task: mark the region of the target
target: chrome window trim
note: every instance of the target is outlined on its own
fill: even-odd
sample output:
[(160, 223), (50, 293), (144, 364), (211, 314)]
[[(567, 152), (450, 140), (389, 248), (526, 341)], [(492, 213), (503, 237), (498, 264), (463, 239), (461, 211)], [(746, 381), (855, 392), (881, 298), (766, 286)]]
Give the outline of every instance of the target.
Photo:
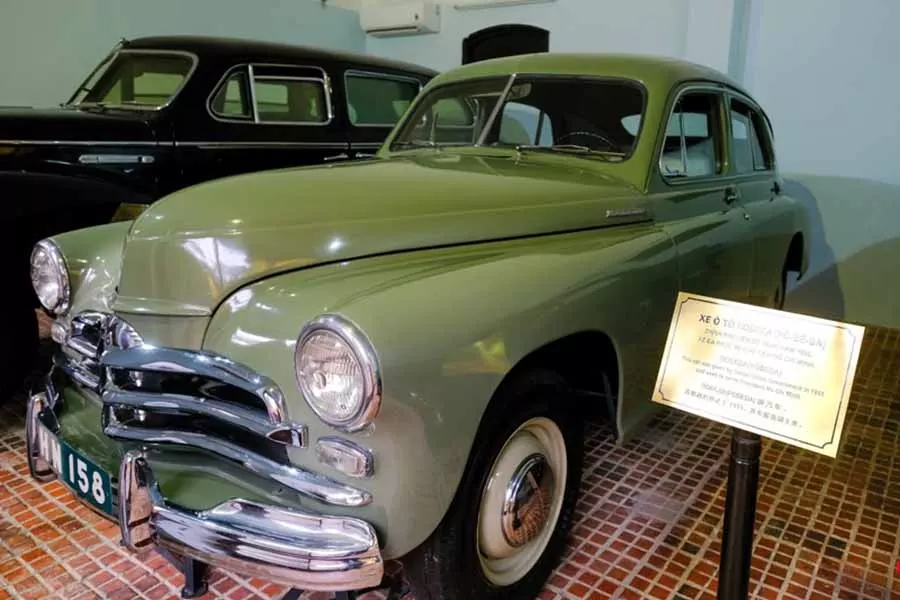
[[(206, 100), (206, 111), (213, 120), (224, 123), (262, 126), (271, 125), (310, 127), (326, 127), (332, 124), (335, 116), (330, 79), (325, 69), (320, 66), (305, 64), (271, 63), (261, 63), (255, 62), (238, 64), (228, 68), (213, 87)], [(256, 98), (255, 83), (256, 79), (265, 80), (295, 80), (316, 82), (322, 84), (328, 120), (319, 122), (265, 121), (259, 120), (258, 106)], [(221, 87), (239, 69), (246, 69), (247, 82), (249, 89), (249, 100), (251, 104), (252, 118), (231, 118), (219, 115), (212, 110), (212, 102)], [(322, 74), (321, 78), (284, 75), (270, 75), (256, 76), (254, 67), (315, 70)]]
[[(382, 384), (380, 364), (373, 346), (360, 327), (342, 315), (331, 313), (325, 313), (310, 320), (301, 328), (294, 351), (294, 371), (296, 384), (307, 405), (323, 423), (339, 431), (350, 433), (358, 431), (368, 426), (377, 416), (380, 410), (382, 398)], [(336, 424), (324, 418), (319, 409), (304, 394), (297, 367), (299, 353), (308, 337), (319, 330), (325, 330), (340, 337), (351, 349), (362, 367), (364, 379), (364, 396), (361, 406), (352, 417)]]
[[(174, 90), (165, 103), (154, 107), (149, 107), (145, 105), (141, 107), (134, 107), (126, 105), (109, 105), (119, 109), (132, 110), (140, 112), (150, 111), (158, 112), (167, 108), (175, 101), (195, 73), (199, 63), (199, 56), (191, 51), (168, 49), (149, 49), (125, 48), (114, 51), (111, 59), (107, 61), (107, 71), (121, 54), (156, 55), (163, 55), (187, 57), (191, 59), (191, 64), (182, 81)], [(91, 106), (95, 103), (84, 103), (72, 104), (71, 100), (78, 94), (78, 88), (64, 106), (70, 107)], [(82, 81), (81, 88), (89, 80), (90, 76)], [(96, 68), (91, 74), (95, 74)]]
[[(207, 98), (205, 107), (207, 112), (212, 119), (222, 122), (230, 122), (251, 123), (255, 122), (253, 91), (250, 82), (252, 74), (252, 66), (247, 64), (233, 65), (227, 69), (215, 84)], [(215, 98), (222, 88), (234, 75), (239, 73), (242, 74), (248, 86), (248, 100), (251, 105), (251, 115), (242, 118), (222, 115), (213, 110), (212, 105)]]
[(373, 71), (369, 71), (357, 69), (347, 69), (344, 73), (344, 90), (345, 102), (348, 116), (347, 121), (350, 126), (356, 128), (392, 128), (401, 120), (403, 115), (398, 116), (397, 120), (392, 124), (375, 123), (357, 124), (352, 122), (349, 117), (350, 105), (349, 89), (347, 82), (349, 77), (354, 76), (363, 78), (380, 79), (414, 83), (417, 87), (417, 93), (411, 100), (407, 110), (412, 107), (416, 97), (422, 90), (424, 86), (420, 80), (410, 76), (406, 76)]
[[(675, 186), (723, 179), (730, 176), (730, 155), (727, 140), (729, 130), (723, 129), (727, 126), (728, 118), (728, 107), (723, 105), (726, 92), (725, 86), (712, 82), (699, 84), (689, 84), (679, 88), (669, 105), (657, 139), (657, 160), (655, 164), (660, 177), (668, 186)], [(681, 176), (673, 177), (665, 175), (662, 162), (668, 125), (680, 100), (685, 94), (695, 92), (707, 92), (718, 96), (720, 119), (719, 126), (724, 136), (721, 161), (721, 171), (712, 175), (696, 176)], [(683, 161), (685, 151), (683, 126), (681, 132), (682, 143), (681, 147)]]

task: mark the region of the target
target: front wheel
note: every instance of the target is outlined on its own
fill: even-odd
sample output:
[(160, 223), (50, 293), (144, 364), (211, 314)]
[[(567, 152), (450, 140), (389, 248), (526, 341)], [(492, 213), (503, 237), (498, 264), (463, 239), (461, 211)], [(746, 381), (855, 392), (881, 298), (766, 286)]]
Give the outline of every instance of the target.
[(580, 482), (583, 455), (582, 422), (577, 416), (564, 381), (553, 372), (534, 370), (504, 385), (486, 413), (473, 447), (467, 468), (450, 508), (435, 532), (403, 561), (413, 595), (418, 600), (469, 600), (524, 599), (536, 597), (562, 556), (569, 529)]

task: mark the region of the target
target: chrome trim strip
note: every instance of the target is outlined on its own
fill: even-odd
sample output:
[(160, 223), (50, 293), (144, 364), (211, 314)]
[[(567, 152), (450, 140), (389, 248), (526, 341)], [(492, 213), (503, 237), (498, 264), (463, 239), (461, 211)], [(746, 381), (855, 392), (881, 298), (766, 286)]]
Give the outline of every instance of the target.
[[(76, 140), (39, 140), (17, 139), (0, 139), (0, 145), (15, 145), (13, 146), (32, 145), (65, 146), (65, 145), (82, 146), (135, 146), (158, 147), (164, 145), (163, 142), (153, 141), (120, 141)], [(171, 145), (171, 141), (165, 144)]]
[(326, 591), (354, 590), (377, 586), (382, 580), (384, 569), (376, 533), (370, 524), (352, 517), (333, 517), (298, 509), (270, 506), (242, 499), (234, 499), (204, 511), (194, 511), (166, 504), (149, 463), (140, 451), (132, 450), (123, 457), (119, 474), (120, 487), (119, 520), (123, 544), (134, 552), (144, 552), (159, 544), (178, 554), (244, 575), (281, 583), (307, 590)]
[[(106, 70), (97, 79), (94, 83), (103, 78), (110, 67), (120, 55), (127, 54), (150, 55), (171, 55), (191, 58), (191, 65), (178, 87), (174, 90), (165, 103), (158, 106), (141, 105), (140, 107), (131, 107), (127, 105), (108, 105), (120, 109), (128, 110), (158, 112), (170, 106), (186, 86), (194, 74), (199, 64), (199, 56), (192, 52), (182, 50), (156, 49), (143, 49), (130, 48), (116, 50), (111, 58), (107, 63)], [(65, 105), (69, 107), (92, 106), (94, 103), (83, 103), (71, 104), (72, 100), (85, 85), (91, 76), (89, 76), (73, 94)]]
[(180, 141), (173, 144), (177, 147), (223, 148), (245, 149), (250, 148), (289, 147), (321, 149), (346, 149), (349, 144), (338, 142), (313, 142), (275, 141), (251, 142), (239, 141), (231, 142), (209, 141)]
[(105, 405), (119, 405), (148, 410), (159, 409), (172, 409), (188, 413), (212, 417), (233, 426), (239, 427), (260, 436), (279, 441), (271, 436), (287, 428), (298, 433), (298, 440), (290, 446), (305, 447), (307, 439), (306, 429), (303, 425), (294, 423), (275, 426), (258, 412), (246, 409), (238, 405), (209, 399), (169, 394), (145, 393), (134, 391), (125, 391), (117, 389), (106, 389), (100, 394)]
[(149, 346), (143, 346), (127, 350), (112, 349), (105, 353), (102, 360), (102, 365), (106, 370), (108, 380), (109, 369), (136, 370), (193, 374), (217, 380), (249, 392), (261, 399), (265, 404), (271, 424), (281, 424), (287, 422), (286, 403), (282, 392), (275, 382), (243, 365), (225, 357), (207, 352), (164, 348)]
[[(310, 409), (324, 422), (338, 430), (349, 432), (359, 431), (370, 424), (377, 416), (381, 406), (382, 394), (382, 385), (380, 365), (377, 356), (371, 343), (360, 328), (347, 318), (339, 314), (325, 313), (307, 322), (301, 329), (294, 351), (295, 376), (299, 388)], [(298, 357), (307, 339), (318, 330), (324, 330), (339, 336), (348, 344), (362, 367), (364, 379), (363, 399), (360, 407), (353, 416), (340, 422), (333, 422), (324, 418), (321, 411), (309, 399), (308, 391), (299, 376)]]
[(123, 425), (115, 421), (110, 414), (109, 424), (104, 427), (104, 433), (110, 437), (135, 441), (181, 445), (205, 450), (232, 460), (248, 470), (261, 476), (278, 482), (308, 497), (325, 504), (347, 507), (359, 507), (372, 503), (372, 495), (368, 492), (351, 487), (326, 477), (295, 467), (284, 465), (256, 454), (225, 440), (215, 439), (203, 434), (175, 431), (150, 429)]
[[(414, 77), (371, 71), (349, 69), (344, 72), (344, 93), (348, 115), (347, 121), (352, 127), (359, 128), (378, 128), (393, 127), (401, 120), (402, 116), (401, 114), (394, 123), (373, 123), (357, 124), (352, 122), (349, 117), (350, 99), (349, 88), (347, 82), (349, 77), (353, 76), (362, 78), (381, 79), (414, 83), (418, 88), (416, 95), (422, 92), (423, 86), (422, 82)], [(410, 107), (415, 99), (415, 95), (410, 102)]]

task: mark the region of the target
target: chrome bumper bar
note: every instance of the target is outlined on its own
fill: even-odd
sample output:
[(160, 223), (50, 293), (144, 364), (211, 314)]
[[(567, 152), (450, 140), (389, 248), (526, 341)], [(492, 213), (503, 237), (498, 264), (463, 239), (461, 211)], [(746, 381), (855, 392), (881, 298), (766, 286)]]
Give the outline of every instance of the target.
[[(271, 506), (243, 499), (232, 499), (207, 510), (195, 511), (167, 503), (162, 495), (149, 462), (141, 451), (135, 450), (124, 455), (118, 474), (117, 522), (120, 528), (123, 545), (136, 552), (143, 552), (159, 546), (181, 556), (187, 557), (249, 577), (256, 577), (306, 590), (325, 591), (357, 590), (376, 586), (382, 582), (384, 568), (376, 533), (371, 525), (359, 519), (348, 517), (332, 517), (300, 509)], [(28, 464), (33, 476), (42, 481), (49, 481), (57, 475), (41, 457), (37, 433), (39, 426), (55, 425), (52, 404), (46, 392), (31, 394), (27, 408), (26, 439)]]

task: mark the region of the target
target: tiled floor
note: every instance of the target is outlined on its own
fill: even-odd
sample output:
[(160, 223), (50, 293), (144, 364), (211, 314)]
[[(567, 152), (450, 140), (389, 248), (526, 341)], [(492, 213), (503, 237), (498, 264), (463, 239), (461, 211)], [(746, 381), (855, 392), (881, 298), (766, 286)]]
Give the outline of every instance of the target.
[[(869, 329), (848, 415), (843, 445), (836, 461), (778, 443), (764, 443), (755, 552), (752, 565), (751, 597), (798, 599), (900, 599), (900, 535), (900, 349), (900, 332)], [(729, 430), (688, 415), (666, 411), (636, 440), (620, 448), (612, 444), (605, 428), (588, 425), (587, 460), (577, 521), (565, 562), (550, 579), (543, 598), (715, 598), (728, 458)], [(17, 402), (0, 415), (0, 598), (177, 598), (181, 577), (159, 555), (138, 561), (117, 547), (116, 528), (76, 504), (58, 482), (40, 486), (28, 479), (23, 450), (22, 405)], [(218, 574), (208, 598), (277, 598), (284, 590), (264, 582)]]

